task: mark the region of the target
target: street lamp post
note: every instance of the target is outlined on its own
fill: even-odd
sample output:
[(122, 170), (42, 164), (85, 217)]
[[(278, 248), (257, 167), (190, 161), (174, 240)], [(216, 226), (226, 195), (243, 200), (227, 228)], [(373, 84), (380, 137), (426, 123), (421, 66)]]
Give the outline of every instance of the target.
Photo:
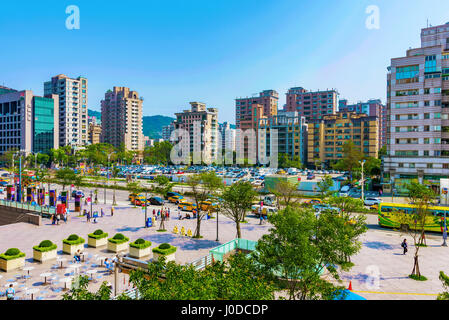
[[(447, 242), (446, 244), (447, 236), (447, 228), (446, 215), (446, 211), (444, 211), (444, 221), (443, 238), (443, 242), (442, 246), (447, 247)], [(447, 188), (444, 188), (443, 191), (444, 195), (445, 194), (446, 200), (446, 204), (447, 206), (448, 192)]]
[(219, 224), (218, 220), (219, 212), (218, 207), (216, 213), (217, 213), (216, 216), (217, 221), (216, 226), (216, 240), (218, 243), (219, 239), (218, 232)]
[(117, 183), (115, 180), (114, 184), (113, 195), (113, 206), (116, 205), (117, 205), (116, 200), (116, 196), (115, 191)]
[(93, 193), (91, 189), (90, 194), (90, 213), (92, 216), (92, 207), (93, 199), (92, 196), (93, 198)]
[(144, 201), (145, 209), (145, 228), (147, 228), (147, 191), (145, 191), (145, 197)]
[(22, 168), (22, 155), (23, 154), (19, 153), (19, 195), (19, 201), (21, 204), (22, 200)]
[(362, 195), (362, 201), (364, 201), (364, 169), (363, 171), (364, 165), (366, 160), (362, 160), (364, 161), (359, 161), (359, 162), (361, 165), (361, 171), (362, 177), (361, 181), (362, 187), (362, 192), (361, 197)]

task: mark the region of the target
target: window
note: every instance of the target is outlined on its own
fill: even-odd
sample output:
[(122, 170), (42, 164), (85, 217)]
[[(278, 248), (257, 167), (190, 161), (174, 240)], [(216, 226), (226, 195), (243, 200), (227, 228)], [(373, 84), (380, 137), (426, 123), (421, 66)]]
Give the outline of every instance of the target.
[(430, 89), (429, 88), (425, 88), (424, 90), (424, 94), (430, 94)]
[(432, 167), (433, 169), (433, 164), (429, 163), (427, 164), (427, 168), (431, 169)]
[(424, 113), (424, 119), (430, 119), (430, 114), (428, 113)]
[(441, 119), (441, 113), (435, 113), (434, 115), (434, 119)]
[(426, 73), (435, 72), (437, 71), (436, 60), (436, 55), (431, 55), (433, 56), (426, 56), (425, 61), (425, 71)]
[(430, 101), (424, 101), (424, 106), (430, 106)]

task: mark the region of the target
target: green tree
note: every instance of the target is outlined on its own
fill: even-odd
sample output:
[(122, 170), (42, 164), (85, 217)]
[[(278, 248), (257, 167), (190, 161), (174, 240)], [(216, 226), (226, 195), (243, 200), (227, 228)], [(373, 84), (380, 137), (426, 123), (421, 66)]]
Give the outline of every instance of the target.
[(57, 170), (55, 176), (58, 184), (60, 184), (63, 186), (63, 190), (65, 190), (65, 187), (72, 184), (78, 184), (78, 186), (81, 182), (80, 183), (81, 176), (77, 175), (72, 169), (68, 168), (62, 168), (64, 169)]
[(162, 175), (158, 175), (154, 180), (158, 185), (157, 186), (155, 189), (155, 191), (165, 197), (166, 196), (168, 192), (172, 191), (172, 187), (176, 184), (169, 181), (171, 180), (167, 177)]
[[(173, 262), (167, 263), (162, 259), (149, 263), (147, 273), (142, 270), (130, 272), (130, 282), (138, 289), (140, 300), (265, 300), (274, 299), (275, 286), (263, 273), (253, 260), (240, 253), (231, 256), (224, 262), (216, 262), (202, 270), (197, 270), (191, 265), (179, 265)], [(120, 299), (127, 299), (123, 295)]]
[(327, 175), (325, 175), (322, 179), (322, 180), (317, 183), (317, 184), (319, 191), (321, 200), (324, 201), (325, 198), (329, 197), (332, 193), (330, 190), (334, 184), (334, 182), (331, 176)]
[(443, 287), (445, 291), (442, 293), (438, 294), (437, 300), (449, 300), (449, 277), (442, 271), (440, 271), (439, 276), (439, 278), (442, 283)]
[(170, 164), (170, 154), (173, 146), (170, 142), (166, 141), (160, 142), (155, 142), (153, 146), (145, 148), (144, 153), (144, 159), (145, 163), (156, 165), (162, 165), (166, 166)]
[(269, 187), (268, 188), (272, 194), (273, 193), (279, 200), (278, 203), (278, 207), (280, 210), (281, 202), (287, 207), (296, 204), (299, 200), (299, 198), (295, 198), (296, 193), (297, 195), (297, 190), (299, 183), (295, 183), (291, 182), (286, 179), (279, 179), (273, 188)]
[(207, 211), (201, 211), (201, 202), (205, 201), (211, 196), (215, 195), (216, 192), (223, 187), (223, 183), (220, 177), (216, 176), (214, 172), (202, 172), (204, 173), (195, 174), (188, 178), (187, 183), (192, 189), (193, 196), (196, 206), (197, 213), (195, 234), (194, 237), (199, 239), (201, 236), (200, 231), (202, 218), (207, 214)]
[(241, 232), (240, 223), (245, 219), (246, 213), (251, 207), (252, 203), (257, 195), (252, 186), (249, 182), (244, 182), (240, 181), (235, 183), (230, 186), (225, 188), (221, 196), (223, 200), (220, 210), (224, 215), (228, 217), (236, 223), (237, 238), (241, 238)]
[(347, 171), (352, 173), (361, 166), (359, 162), (363, 159), (363, 154), (360, 150), (360, 147), (356, 146), (353, 141), (348, 141), (343, 144), (343, 159), (340, 159), (337, 163), (333, 165), (333, 170)]
[(354, 213), (355, 212), (363, 212), (365, 208), (362, 200), (350, 197), (331, 197), (326, 201), (332, 206), (338, 208), (342, 212)]
[(411, 275), (412, 278), (425, 279), (420, 272), (419, 261), (419, 251), (421, 246), (425, 246), (425, 226), (433, 221), (433, 217), (430, 213), (429, 209), (436, 197), (436, 195), (433, 190), (426, 186), (415, 182), (413, 182), (406, 185), (409, 199), (415, 207), (410, 213), (398, 212), (398, 216), (401, 229), (408, 233), (413, 238), (415, 250), (413, 268)]
[(107, 282), (103, 282), (97, 292), (91, 292), (88, 290), (89, 278), (86, 276), (79, 276), (74, 284), (70, 290), (70, 291), (64, 294), (62, 300), (111, 300), (111, 289), (107, 286)]
[[(253, 254), (253, 258), (262, 266), (266, 274), (271, 276), (278, 286), (286, 289), (290, 299), (310, 300), (335, 298), (338, 290), (344, 288), (333, 283), (340, 281), (338, 266), (343, 270), (347, 270), (352, 266), (347, 263), (347, 257), (355, 254), (361, 249), (361, 243), (358, 238), (366, 229), (363, 217), (353, 223), (348, 223), (344, 217), (331, 211), (325, 211), (317, 216), (309, 209), (287, 207), (283, 211), (269, 216), (269, 221), (273, 224), (273, 228), (259, 240), (256, 249), (258, 254)], [(327, 272), (325, 280), (323, 272)]]

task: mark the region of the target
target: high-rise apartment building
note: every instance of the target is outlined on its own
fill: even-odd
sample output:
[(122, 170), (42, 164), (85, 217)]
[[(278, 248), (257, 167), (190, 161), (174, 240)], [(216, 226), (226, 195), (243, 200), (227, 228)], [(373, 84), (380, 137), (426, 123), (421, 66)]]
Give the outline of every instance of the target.
[(169, 125), (165, 126), (162, 127), (162, 139), (165, 141), (171, 141), (170, 138), (172, 133), (175, 129), (174, 123), (172, 121)]
[(143, 100), (137, 92), (125, 87), (114, 87), (113, 90), (108, 90), (105, 94), (105, 99), (101, 101), (102, 132), (101, 141), (105, 143), (109, 143), (118, 148), (123, 144), (126, 150), (141, 151), (144, 149), (143, 122), (143, 117), (142, 110)]
[(311, 120), (308, 124), (308, 153), (307, 160), (309, 165), (313, 165), (317, 161), (323, 164), (327, 167), (344, 157), (343, 146), (347, 141), (352, 141), (357, 149), (367, 157), (377, 157), (379, 149), (378, 132), (378, 118), (374, 116), (367, 116), (364, 114), (358, 114), (354, 112), (338, 112), (337, 114), (324, 116), (322, 120)]
[(26, 153), (49, 153), (51, 148), (59, 148), (59, 137), (58, 124), (59, 120), (58, 109), (58, 95), (52, 95), (49, 97), (43, 97), (35, 96), (32, 91), (28, 90), (19, 91), (11, 89), (2, 86), (0, 93), (0, 155), (9, 150), (20, 150)]
[(337, 112), (338, 104), (338, 97), (339, 93), (334, 89), (322, 91), (314, 91), (316, 92), (309, 91), (301, 87), (293, 87), (295, 88), (290, 88), (286, 94), (286, 103), (284, 106), (284, 111), (292, 112), (297, 111), (300, 116), (304, 116), (307, 121), (312, 120), (322, 119), (324, 115), (334, 114)]
[(92, 144), (96, 144), (100, 143), (101, 139), (101, 135), (102, 129), (101, 125), (97, 124), (94, 122), (90, 122), (89, 125), (89, 143)]
[[(236, 98), (236, 128), (244, 130), (251, 128), (252, 126), (247, 123), (249, 118), (250, 122), (253, 117), (253, 105), (261, 105), (263, 110), (262, 114), (267, 117), (273, 116), (277, 114), (278, 106), (279, 94), (274, 90), (265, 90), (257, 96), (242, 98)], [(257, 128), (257, 121), (256, 126)]]
[(365, 114), (369, 116), (373, 116), (378, 117), (379, 125), (379, 140), (380, 148), (386, 144), (386, 106), (382, 104), (381, 99), (371, 99), (366, 102), (359, 102), (355, 104), (348, 104), (348, 102), (345, 98), (339, 101), (339, 112), (354, 112), (358, 114)]
[(189, 155), (182, 155), (184, 156), (188, 156), (192, 155), (192, 162), (198, 162), (202, 161), (206, 163), (211, 163), (216, 158), (218, 150), (217, 138), (218, 134), (218, 108), (206, 108), (206, 104), (199, 102), (190, 102), (191, 108), (190, 110), (185, 110), (181, 113), (175, 113), (176, 119), (174, 122), (175, 130), (185, 130), (189, 135), (189, 140), (182, 140), (180, 143), (183, 149), (190, 153)]
[(271, 154), (270, 145), (272, 143), (271, 136), (274, 130), (277, 130), (277, 150), (278, 154), (286, 154), (290, 160), (297, 158), (299, 158), (304, 165), (307, 161), (307, 131), (308, 129), (305, 117), (299, 115), (298, 112), (290, 112), (280, 111), (277, 115), (270, 118), (263, 118), (259, 120), (259, 129), (266, 133), (260, 137), (258, 145), (259, 149), (264, 151), (266, 158), (269, 158)]
[(67, 77), (66, 75), (61, 74), (54, 77), (49, 81), (44, 83), (44, 96), (47, 97), (52, 94), (59, 95), (59, 145), (62, 146), (70, 145), (74, 147), (85, 146), (88, 142), (88, 83), (87, 78), (81, 76), (75, 79)]
[(225, 123), (219, 124), (218, 130), (221, 137), (221, 150), (232, 151), (230, 152), (235, 151), (236, 130), (231, 128), (231, 125), (227, 122), (223, 122)]
[(400, 195), (406, 193), (405, 184), (414, 181), (431, 186), (438, 192), (441, 178), (449, 176), (449, 23), (444, 25), (429, 27), (421, 30), (421, 47), (407, 50), (406, 57), (392, 58), (387, 78), (387, 155), (384, 159), (383, 179), (386, 184), (385, 192), (389, 193), (394, 187)]

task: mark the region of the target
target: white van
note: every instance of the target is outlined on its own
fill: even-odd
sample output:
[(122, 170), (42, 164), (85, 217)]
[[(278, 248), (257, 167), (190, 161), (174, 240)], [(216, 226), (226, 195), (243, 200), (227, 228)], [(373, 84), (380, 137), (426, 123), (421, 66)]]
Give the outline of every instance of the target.
[(350, 192), (351, 187), (350, 185), (346, 185), (344, 186), (340, 189), (340, 191), (339, 196), (342, 197), (347, 197), (349, 194), (349, 190)]

